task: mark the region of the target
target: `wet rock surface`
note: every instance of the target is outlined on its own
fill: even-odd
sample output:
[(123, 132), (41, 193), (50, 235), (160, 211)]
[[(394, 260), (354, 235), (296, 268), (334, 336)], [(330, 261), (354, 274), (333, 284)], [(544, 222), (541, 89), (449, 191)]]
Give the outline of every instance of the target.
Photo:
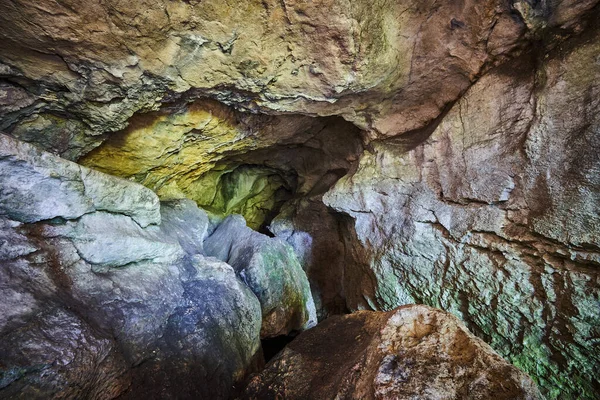
[(445, 312), (421, 305), (403, 306), (388, 313), (363, 311), (344, 316), (331, 317), (313, 329), (301, 334), (267, 365), (265, 370), (252, 379), (241, 398), (261, 400), (282, 398), (289, 399), (411, 399), (543, 399), (534, 383), (528, 376), (502, 359), (485, 343), (471, 334), (457, 318)]

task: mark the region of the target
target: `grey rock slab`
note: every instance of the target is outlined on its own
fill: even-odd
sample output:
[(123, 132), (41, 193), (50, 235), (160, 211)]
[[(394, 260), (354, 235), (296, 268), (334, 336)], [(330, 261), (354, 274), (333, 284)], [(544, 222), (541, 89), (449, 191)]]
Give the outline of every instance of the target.
[(160, 228), (152, 226), (146, 229), (142, 228), (132, 219), (125, 215), (115, 214), (99, 211), (85, 215), (74, 222), (69, 222), (63, 227), (48, 227), (46, 235), (55, 235), (59, 234), (70, 239), (76, 248), (80, 257), (88, 263), (99, 269), (121, 267), (131, 263), (143, 261), (163, 262), (167, 263), (174, 262), (185, 254), (176, 239), (162, 237)]
[(203, 243), (207, 236), (210, 224), (208, 215), (204, 210), (199, 208), (194, 201), (187, 199), (181, 199), (171, 201), (161, 202), (161, 212), (162, 220), (160, 228), (161, 234), (178, 242), (185, 252), (191, 255), (198, 254), (204, 254)]
[(238, 214), (226, 218), (206, 240), (204, 246), (206, 254), (217, 258), (230, 264), (243, 282), (247, 284), (261, 302), (263, 323), (261, 337), (269, 337), (287, 334), (294, 330), (300, 330), (312, 327), (316, 322), (316, 311), (308, 280), (291, 246), (281, 239), (268, 237), (247, 227), (244, 218)]
[(3, 215), (17, 221), (29, 223), (56, 218), (75, 219), (96, 210), (100, 210), (129, 215), (142, 227), (160, 223), (159, 198), (151, 191), (138, 184), (98, 172), (71, 162), (0, 133), (0, 209)]

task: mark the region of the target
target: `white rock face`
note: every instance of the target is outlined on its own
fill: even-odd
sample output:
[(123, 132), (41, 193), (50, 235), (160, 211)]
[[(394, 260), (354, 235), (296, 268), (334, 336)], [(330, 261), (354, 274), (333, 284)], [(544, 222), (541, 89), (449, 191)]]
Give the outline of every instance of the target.
[(0, 212), (5, 216), (17, 221), (31, 223), (55, 218), (76, 219), (88, 213), (100, 210), (129, 216), (142, 227), (160, 223), (159, 198), (150, 190), (138, 184), (97, 172), (69, 161), (61, 159), (32, 146), (0, 133)]

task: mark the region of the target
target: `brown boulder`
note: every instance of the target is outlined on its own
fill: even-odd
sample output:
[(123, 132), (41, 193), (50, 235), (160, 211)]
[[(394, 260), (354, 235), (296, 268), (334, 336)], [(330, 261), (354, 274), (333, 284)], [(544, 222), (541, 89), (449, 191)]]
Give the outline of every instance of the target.
[(265, 370), (251, 380), (242, 398), (247, 399), (436, 399), (543, 399), (532, 380), (524, 373), (504, 360), (481, 340), (472, 335), (456, 317), (443, 311), (422, 305), (409, 305), (386, 313), (380, 312), (360, 311), (349, 315), (331, 317), (315, 328), (303, 333), (270, 362)]

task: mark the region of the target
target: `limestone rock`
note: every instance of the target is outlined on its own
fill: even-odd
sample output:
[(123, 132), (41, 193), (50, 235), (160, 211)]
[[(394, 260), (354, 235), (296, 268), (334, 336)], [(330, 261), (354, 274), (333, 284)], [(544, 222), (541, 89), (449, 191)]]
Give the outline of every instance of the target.
[[(0, 0), (0, 130), (51, 152), (126, 179), (120, 180), (60, 159), (9, 138), (0, 137), (0, 240), (1, 274), (0, 335), (22, 327), (36, 337), (48, 323), (80, 330), (64, 336), (107, 349), (107, 364), (79, 362), (90, 355), (67, 343), (52, 354), (57, 360), (72, 351), (82, 374), (70, 375), (58, 361), (46, 373), (27, 367), (23, 380), (11, 380), (5, 391), (45, 373), (63, 379), (123, 377), (98, 395), (130, 387), (129, 396), (174, 387), (202, 391), (204, 397), (224, 397), (253, 365), (262, 318), (262, 336), (272, 336), (308, 327), (315, 314), (303, 267), (308, 275), (320, 317), (349, 310), (374, 309), (390, 310), (402, 304), (426, 302), (459, 315), (472, 331), (535, 378), (548, 398), (598, 398), (600, 257), (598, 157), (599, 73), (598, 0), (465, 0), (457, 3), (432, 0), (249, 0), (244, 2), (123, 0), (77, 2), (73, 0)], [(251, 226), (264, 231), (268, 223), (279, 241), (255, 234), (234, 217), (203, 243), (223, 214), (243, 213)], [(8, 377), (22, 367), (16, 353), (11, 353)], [(233, 264), (234, 270), (202, 255), (206, 250)], [(57, 386), (47, 385), (42, 396), (64, 396)], [(184, 197), (211, 208), (212, 220)], [(211, 389), (205, 382), (213, 371), (221, 384)], [(45, 310), (56, 317), (48, 321), (35, 319)], [(20, 349), (19, 335), (13, 335), (9, 346)], [(222, 333), (243, 326), (239, 336)], [(81, 390), (95, 396), (89, 385), (81, 384)], [(212, 371), (194, 369), (217, 363)], [(39, 341), (54, 343), (55, 334)]]
[[(141, 225), (153, 215), (160, 222), (159, 204), (152, 192), (139, 185), (83, 168), (2, 135), (0, 208), (1, 212), (0, 291), (0, 361), (0, 398), (93, 398), (97, 399), (130, 398), (229, 398), (246, 375), (260, 365), (261, 308), (258, 299), (237, 277), (230, 265), (201, 255), (208, 222), (206, 214), (188, 201), (164, 203), (162, 225)], [(63, 208), (50, 208), (47, 204), (64, 204)]]
[(139, 185), (97, 172), (57, 157), (5, 135), (0, 134), (0, 214), (18, 221), (31, 223), (55, 218), (76, 219), (85, 214), (98, 210), (128, 215), (142, 227), (160, 223), (159, 200), (153, 192)]
[(374, 144), (372, 153), (365, 153), (354, 176), (341, 179), (325, 197), (326, 203), (354, 219), (354, 230), (347, 235), (370, 268), (353, 268), (359, 279), (346, 282), (345, 289), (350, 309), (392, 309), (398, 305), (421, 302), (459, 314), (473, 332), (486, 340), (494, 349), (535, 378), (548, 398), (597, 399), (599, 381), (596, 372), (600, 366), (597, 348), (600, 289), (600, 222), (597, 211), (600, 207), (599, 152), (600, 141), (600, 93), (599, 34), (596, 28), (540, 60), (520, 59), (481, 78), (452, 109), (423, 144), (414, 143), (412, 137)]
[(289, 399), (321, 399), (325, 398), (348, 399), (482, 399), (531, 400), (543, 398), (530, 378), (496, 354), (488, 345), (470, 333), (456, 317), (442, 311), (421, 305), (411, 305), (387, 313), (363, 311), (344, 316), (331, 317), (313, 329), (301, 334), (267, 365), (266, 369), (252, 379), (241, 398), (258, 400), (282, 398)]
[(189, 255), (204, 254), (203, 243), (208, 234), (208, 229), (210, 224), (208, 216), (205, 211), (199, 208), (194, 201), (187, 199), (181, 199), (165, 202), (161, 202), (160, 212), (163, 219), (160, 227), (161, 235), (162, 235), (178, 242), (182, 249)]
[(159, 112), (145, 114), (131, 119), (131, 124), (125, 131), (116, 133), (105, 143), (78, 161), (87, 166), (140, 183), (156, 192), (162, 200), (186, 197), (195, 201), (198, 205), (216, 215), (242, 214), (249, 226), (256, 230), (263, 229), (293, 193), (322, 193), (350, 168), (363, 146), (357, 127), (339, 118), (313, 118), (305, 116), (268, 116), (237, 112), (215, 101), (199, 100), (185, 106), (164, 109)]
[(497, 64), (528, 45), (528, 39), (543, 36), (549, 29), (563, 29), (565, 33), (582, 30), (584, 16), (597, 4), (597, 0), (546, 2), (488, 0), (441, 4), (435, 1), (404, 0), (367, 2), (336, 0), (313, 2), (258, 0), (229, 4), (220, 1), (160, 2), (145, 0), (77, 3), (71, 0), (58, 4), (50, 0), (33, 3), (19, 0), (6, 7), (0, 18), (0, 74), (7, 79), (0, 88), (0, 98), (10, 98), (11, 106), (2, 110), (0, 128), (76, 159), (102, 141), (103, 134), (123, 129), (134, 113), (157, 109), (163, 102), (207, 96), (252, 111), (298, 113), (316, 115), (339, 115), (370, 132), (371, 137), (387, 137), (421, 128), (432, 121), (493, 64)]
[(302, 330), (316, 325), (316, 310), (307, 278), (291, 246), (278, 238), (270, 238), (247, 227), (243, 218), (237, 214), (225, 219), (207, 239), (204, 244), (206, 254), (227, 262), (233, 267), (238, 275), (260, 300), (263, 320), (260, 336), (264, 338), (287, 334), (294, 330)]
[(57, 399), (72, 398), (111, 399), (116, 397), (124, 391), (129, 384), (127, 364), (119, 352), (116, 342), (107, 335), (96, 331), (90, 324), (70, 310), (53, 306), (39, 308), (29, 315), (26, 322), (15, 326), (14, 330), (2, 329), (2, 340), (0, 344), (0, 354), (2, 358), (0, 365), (0, 398), (5, 399)]

